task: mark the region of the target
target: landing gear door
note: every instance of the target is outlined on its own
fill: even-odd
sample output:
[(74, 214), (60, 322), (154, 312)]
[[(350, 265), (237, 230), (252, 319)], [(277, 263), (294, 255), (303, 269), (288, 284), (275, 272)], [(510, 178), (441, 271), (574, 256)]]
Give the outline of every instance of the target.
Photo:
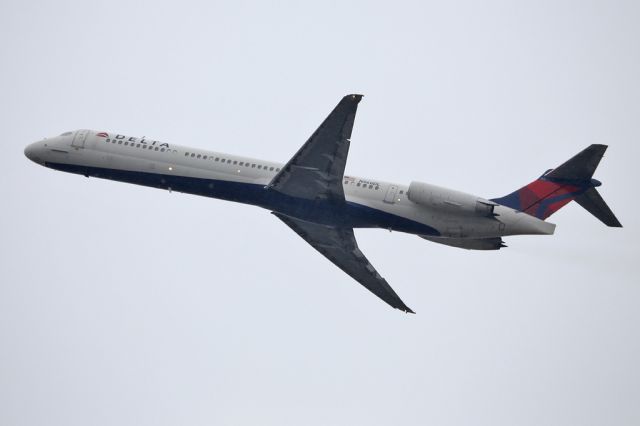
[(85, 144), (85, 141), (88, 135), (89, 131), (87, 130), (78, 130), (77, 132), (76, 130), (74, 137), (72, 141), (71, 146), (77, 148), (84, 148)]
[(397, 190), (397, 186), (393, 185), (390, 185), (386, 193), (384, 200), (384, 202), (392, 204), (395, 203)]

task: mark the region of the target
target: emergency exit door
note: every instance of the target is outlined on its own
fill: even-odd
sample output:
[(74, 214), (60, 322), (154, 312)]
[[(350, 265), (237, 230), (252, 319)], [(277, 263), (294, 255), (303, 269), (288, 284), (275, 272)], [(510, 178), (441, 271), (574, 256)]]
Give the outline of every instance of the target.
[(395, 203), (396, 199), (396, 195), (398, 188), (398, 187), (394, 185), (390, 185), (386, 193), (384, 200), (384, 202), (392, 204)]

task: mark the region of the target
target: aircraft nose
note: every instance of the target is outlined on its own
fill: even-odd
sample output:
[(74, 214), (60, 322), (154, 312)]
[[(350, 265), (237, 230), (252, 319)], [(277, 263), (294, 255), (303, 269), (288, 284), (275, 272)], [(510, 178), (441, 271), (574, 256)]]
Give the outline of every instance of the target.
[(32, 161), (39, 164), (42, 164), (42, 160), (39, 156), (38, 153), (39, 149), (39, 143), (37, 142), (29, 145), (24, 149), (24, 153), (27, 158)]

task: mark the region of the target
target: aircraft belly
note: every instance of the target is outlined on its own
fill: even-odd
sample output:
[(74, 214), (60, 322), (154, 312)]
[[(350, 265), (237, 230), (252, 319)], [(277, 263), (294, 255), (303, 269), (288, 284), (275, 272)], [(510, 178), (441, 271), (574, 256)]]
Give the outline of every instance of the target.
[(396, 203), (392, 205), (370, 200), (354, 199), (341, 203), (330, 200), (310, 200), (265, 190), (263, 182), (257, 182), (247, 176), (232, 176), (213, 171), (185, 167), (179, 164), (154, 161), (145, 158), (121, 156), (117, 153), (84, 150), (83, 154), (71, 153), (72, 157), (83, 157), (70, 159), (70, 163), (48, 163), (49, 167), (63, 171), (140, 185), (255, 205), (292, 217), (311, 222), (340, 227), (365, 228), (380, 228), (421, 235), (444, 235), (452, 237), (477, 237), (498, 235), (491, 227), (495, 221), (485, 223), (469, 222), (456, 217), (441, 217), (423, 208), (410, 204)]
[(126, 165), (118, 161), (118, 168), (109, 165), (109, 159), (105, 156), (98, 158), (84, 158), (82, 164), (48, 163), (48, 167), (62, 171), (150, 187), (256, 205), (288, 216), (311, 222), (340, 227), (363, 228), (382, 228), (423, 235), (439, 235), (435, 229), (425, 224), (368, 206), (350, 202), (338, 203), (326, 200), (309, 200), (290, 196), (265, 189), (263, 184), (202, 177), (202, 173), (196, 170), (186, 173), (184, 167), (180, 168), (181, 175), (172, 174), (167, 165), (156, 163), (145, 170), (145, 159), (132, 159)]

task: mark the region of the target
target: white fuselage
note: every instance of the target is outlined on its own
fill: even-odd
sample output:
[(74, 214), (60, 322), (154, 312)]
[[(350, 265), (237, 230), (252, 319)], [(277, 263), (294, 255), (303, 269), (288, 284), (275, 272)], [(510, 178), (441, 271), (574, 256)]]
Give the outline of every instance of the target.
[[(251, 204), (293, 215), (298, 211), (310, 211), (309, 206), (292, 208), (296, 201), (284, 198), (263, 197), (263, 191), (284, 164), (209, 151), (112, 133), (78, 130), (31, 144), (24, 150), (27, 157), (38, 163), (58, 170), (195, 194)], [(492, 216), (478, 215), (465, 210), (455, 202), (446, 200), (450, 193), (452, 201), (459, 192), (439, 188), (439, 196), (445, 198), (441, 204), (416, 203), (408, 197), (409, 186), (345, 175), (343, 181), (345, 197), (349, 208), (334, 215), (326, 213), (332, 208), (326, 205), (322, 217), (329, 217), (331, 221), (342, 220), (339, 216), (350, 215), (353, 227), (378, 227), (440, 238), (488, 238), (519, 234), (552, 234), (555, 226), (524, 213), (493, 203)], [(464, 197), (474, 197), (463, 193)], [(475, 197), (482, 202), (487, 200)]]

